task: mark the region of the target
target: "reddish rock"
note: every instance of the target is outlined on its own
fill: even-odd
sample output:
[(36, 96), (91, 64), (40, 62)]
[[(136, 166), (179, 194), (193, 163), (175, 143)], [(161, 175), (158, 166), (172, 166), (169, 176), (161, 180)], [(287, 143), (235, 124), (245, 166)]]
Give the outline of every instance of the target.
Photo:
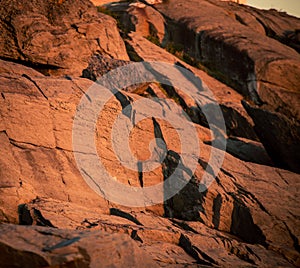
[(114, 19), (108, 16), (98, 12), (91, 2), (82, 0), (63, 1), (61, 2), (37, 0), (33, 1), (3, 1), (0, 10), (1, 29), (0, 42), (0, 53), (2, 58), (10, 59), (34, 66), (37, 69), (46, 74), (55, 74), (81, 75), (82, 70), (87, 67), (90, 57), (97, 51), (115, 58), (127, 60), (128, 58), (124, 44), (120, 36)]
[[(11, 89), (13, 93), (9, 93), (9, 87), (2, 86), (0, 117), (8, 118), (12, 96), (26, 97), (27, 105), (40, 108), (40, 115), (48, 110), (52, 124), (47, 133), (53, 135), (55, 141), (54, 146), (49, 146), (46, 138), (39, 140), (33, 135), (18, 135), (18, 128), (10, 127), (10, 121), (5, 119), (1, 136), (2, 146), (0, 162), (1, 168), (1, 221), (73, 229), (97, 228), (106, 232), (127, 234), (139, 244), (160, 265), (180, 263), (184, 265), (189, 264), (217, 264), (232, 263), (243, 266), (249, 263), (261, 266), (272, 260), (275, 264), (289, 266), (285, 259), (296, 266), (299, 261), (299, 255), (295, 241), (299, 239), (298, 224), (298, 208), (297, 204), (299, 175), (271, 167), (244, 162), (227, 154), (223, 166), (214, 183), (203, 193), (198, 192), (204, 170), (212, 172), (207, 165), (212, 147), (200, 142), (199, 164), (193, 177), (186, 187), (165, 203), (150, 207), (132, 209), (113, 204), (106, 201), (87, 186), (76, 167), (72, 151), (72, 118), (79, 99), (91, 84), (90, 80), (45, 77), (25, 67), (12, 63), (1, 61), (4, 66), (0, 75), (4, 86), (5, 78), (10, 78), (20, 86)], [(147, 120), (141, 124), (132, 132), (131, 147), (134, 153), (141, 159), (147, 159), (149, 155), (148, 147), (151, 140), (157, 136), (157, 127), (159, 127), (170, 154), (161, 167), (150, 173), (144, 173), (142, 179), (137, 171), (130, 170), (122, 166), (115, 155), (110, 144), (111, 128), (117, 114), (121, 112), (122, 106), (119, 99), (113, 97), (101, 114), (97, 128), (97, 146), (99, 154), (105, 166), (118, 181), (137, 187), (152, 185), (163, 181), (176, 168), (180, 150), (179, 141), (176, 137), (176, 131), (162, 121)], [(27, 122), (28, 128), (35, 124), (35, 133), (43, 132), (46, 128), (27, 119), (27, 106), (20, 105), (12, 112), (15, 116), (14, 122)], [(212, 237), (224, 236), (235, 246), (228, 246), (222, 239), (216, 244), (213, 239), (205, 245), (201, 243), (203, 236), (197, 234), (195, 230), (203, 227), (207, 233), (212, 228), (219, 230), (213, 232)], [(198, 127), (199, 140), (210, 141), (210, 136), (204, 128)], [(38, 251), (33, 251), (39, 256), (37, 261), (55, 262), (51, 257), (47, 257)], [(132, 93), (121, 92), (124, 96), (134, 101), (143, 98)], [(11, 247), (15, 248), (19, 238), (12, 238)], [(24, 78), (21, 73), (27, 73), (33, 83)], [(12, 256), (23, 256), (19, 249)], [(61, 89), (62, 84), (64, 89), (70, 88), (74, 91), (66, 92)], [(41, 249), (41, 245), (37, 242), (36, 248)], [(98, 260), (91, 255), (90, 261)], [(55, 253), (54, 259), (61, 258)], [(172, 219), (161, 218), (166, 215)], [(49, 105), (40, 106), (41, 102)], [(187, 172), (181, 165), (182, 172)], [(197, 221), (190, 226), (190, 221)], [(230, 237), (229, 232), (237, 238)], [(225, 257), (219, 258), (220, 254)]]
[(296, 31), (300, 26), (300, 19), (286, 14), (274, 11), (264, 11), (249, 7), (241, 6), (228, 2), (199, 0), (185, 1), (175, 1), (171, 0), (155, 7), (168, 18), (167, 24), (171, 45), (181, 44), (182, 49), (189, 55), (207, 66), (221, 79), (258, 104), (262, 102), (267, 103), (275, 110), (280, 110), (288, 116), (292, 116), (299, 120), (299, 80), (300, 56), (295, 50), (276, 40), (282, 40), (287, 32)]
[(158, 267), (154, 261), (127, 236), (119, 234), (110, 234), (101, 231), (93, 232), (86, 232), (54, 229), (52, 228), (15, 226), (17, 225), (0, 224), (0, 246), (1, 250), (0, 259), (0, 265), (3, 267), (9, 265), (15, 267), (40, 267), (44, 266), (55, 267), (61, 266), (66, 267), (98, 267), (121, 266)]
[[(133, 31), (142, 36), (154, 41), (158, 44), (164, 44), (167, 38), (167, 33), (165, 27), (165, 20), (162, 14), (152, 7), (144, 3), (138, 1), (133, 3), (128, 2), (124, 2), (119, 4), (113, 3), (104, 7), (115, 14), (119, 17), (125, 31)], [(157, 0), (157, 3), (153, 3), (151, 4), (157, 4), (162, 2)]]
[[(189, 70), (202, 80), (204, 84), (206, 84), (211, 91), (218, 102), (223, 113), (226, 125), (228, 135), (244, 137), (251, 139), (258, 139), (252, 128), (253, 124), (252, 120), (241, 105), (242, 96), (229, 87), (208, 75), (203, 71), (191, 66), (183, 61), (177, 58), (163, 49), (155, 45), (149, 41), (135, 33), (130, 33), (130, 40), (128, 42), (135, 51), (139, 57), (146, 61), (154, 61), (157, 59), (162, 62), (167, 62)], [(187, 94), (175, 88), (163, 89), (167, 93), (167, 97), (172, 98), (180, 102), (191, 118), (196, 123), (203, 123), (203, 113), (202, 115), (195, 103)]]
[[(169, 266), (184, 267), (230, 266), (239, 267), (296, 267), (300, 266), (299, 241), (299, 174), (273, 166), (275, 165), (297, 171), (297, 107), (291, 108), (297, 101), (297, 70), (290, 69), (298, 64), (298, 57), (292, 49), (265, 36), (264, 30), (285, 44), (285, 31), (298, 23), (298, 19), (272, 11), (268, 12), (220, 1), (171, 1), (151, 7), (156, 1), (135, 4), (129, 8), (130, 18), (138, 19), (136, 32), (129, 33), (122, 29), (131, 60), (165, 61), (189, 70), (204, 81), (214, 94), (223, 112), (228, 130), (228, 145), (227, 152), (212, 147), (214, 139), (195, 101), (178, 87), (165, 87), (158, 83), (148, 83), (123, 89), (107, 100), (104, 89), (99, 89), (99, 101), (106, 101), (92, 130), (93, 144), (88, 143), (86, 132), (80, 132), (78, 139), (79, 145), (74, 153), (73, 126), (74, 118), (80, 99), (95, 103), (87, 92), (94, 82), (79, 76), (85, 68), (84, 75), (93, 81), (115, 67), (130, 64), (114, 19), (97, 13), (90, 2), (82, 0), (48, 1), (5, 1), (0, 8), (1, 29), (0, 46), (0, 174), (0, 267), (105, 267), (112, 266), (165, 267)], [(154, 7), (175, 20), (167, 20), (171, 40), (180, 41), (184, 37), (200, 46), (205, 57), (224, 57), (225, 69), (220, 68), (220, 73), (230, 72), (230, 79), (243, 85), (255, 83), (243, 79), (254, 72), (260, 82), (257, 93), (266, 103), (259, 107), (241, 104), (243, 97), (231, 88), (213, 78), (190, 64), (202, 67), (186, 55), (194, 51), (175, 51), (176, 55), (189, 62), (184, 62), (144, 38), (149, 24), (158, 30), (163, 18)], [(89, 173), (96, 155), (114, 180), (135, 190), (133, 201), (139, 201), (138, 190), (164, 182), (162, 190), (143, 200), (153, 206), (127, 207), (107, 199), (107, 192), (94, 183), (95, 192), (81, 174), (88, 174), (90, 181), (105, 182), (105, 176), (94, 176)], [(178, 116), (185, 110), (193, 120), (184, 125), (174, 126), (165, 118), (155, 118), (153, 109), (146, 119), (136, 122), (137, 111), (132, 108), (126, 111), (125, 107), (139, 101), (149, 101), (158, 96), (163, 112)], [(179, 131), (190, 126), (195, 126), (195, 133), (188, 133), (189, 147), (195, 141), (199, 142), (200, 150), (193, 153), (197, 168), (192, 172), (187, 162), (183, 161), (182, 148)], [(168, 177), (176, 170), (176, 179), (189, 179), (184, 188), (164, 202)], [(114, 123), (120, 114), (131, 120), (133, 126), (126, 145), (124, 133), (117, 128), (116, 136), (112, 137)], [(118, 71), (118, 78), (110, 82), (116, 88), (138, 75), (129, 68), (125, 73)], [(127, 149), (139, 160), (134, 168), (122, 165), (123, 158), (115, 150), (122, 152)], [(142, 161), (150, 159), (153, 147), (160, 158), (153, 170), (147, 171)], [(215, 171), (211, 159), (213, 150), (224, 154), (224, 159), (219, 172)], [(88, 167), (79, 167), (74, 159), (77, 154), (87, 156)], [(91, 119), (89, 111), (82, 118), (82, 125), (89, 125)], [(116, 196), (128, 201), (130, 197), (122, 191), (116, 191)], [(213, 179), (209, 187), (205, 187), (204, 174)], [(195, 29), (202, 29), (199, 40), (195, 43)], [(151, 203), (156, 195), (162, 199), (158, 204)], [(257, 136), (265, 146), (274, 163), (270, 160)], [(184, 77), (184, 72), (176, 72), (177, 78)], [(41, 72), (65, 77), (44, 76)], [(96, 152), (88, 154), (95, 143)], [(31, 68), (11, 61), (33, 66)], [(167, 98), (173, 99), (165, 105)], [(236, 69), (232, 64), (237, 61)]]

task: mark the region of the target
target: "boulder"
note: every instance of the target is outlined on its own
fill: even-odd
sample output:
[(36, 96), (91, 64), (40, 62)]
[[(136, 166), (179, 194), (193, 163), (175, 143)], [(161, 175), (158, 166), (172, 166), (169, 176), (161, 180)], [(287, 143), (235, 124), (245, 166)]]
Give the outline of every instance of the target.
[(98, 12), (91, 2), (87, 0), (57, 1), (45, 1), (41, 0), (29, 1), (4, 1), (1, 6), (0, 11), (1, 28), (0, 43), (0, 54), (2, 58), (24, 63), (26, 65), (32, 66), (44, 74), (59, 75), (65, 74), (70, 75), (81, 75), (83, 69), (87, 67), (90, 57), (97, 51), (105, 55), (119, 59), (127, 60), (128, 58), (125, 46), (118, 29), (115, 20), (109, 16)]

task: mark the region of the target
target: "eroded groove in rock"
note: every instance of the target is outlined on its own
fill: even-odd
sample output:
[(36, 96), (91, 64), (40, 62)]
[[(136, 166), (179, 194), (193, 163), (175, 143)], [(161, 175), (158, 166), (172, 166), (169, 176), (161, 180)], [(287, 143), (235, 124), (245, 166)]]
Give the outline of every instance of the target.
[(52, 71), (56, 72), (55, 71), (60, 69), (60, 67), (58, 66), (53, 65), (49, 64), (33, 63), (29, 62), (25, 60), (8, 58), (6, 57), (0, 56), (0, 59), (3, 60), (12, 62), (26, 66), (32, 68), (37, 71), (43, 75), (49, 76)]
[(19, 220), (19, 224), (24, 225), (35, 225), (40, 226), (55, 227), (49, 220), (45, 218), (39, 210), (33, 207), (34, 208), (29, 208), (26, 204), (22, 204), (18, 206)]
[(120, 210), (116, 208), (110, 208), (110, 214), (113, 215), (125, 218), (133, 222), (138, 225), (139, 225), (143, 226), (142, 225), (137, 219), (128, 213)]
[(173, 218), (169, 220), (173, 221), (171, 222), (177, 226), (179, 226), (185, 230), (188, 231), (192, 232), (196, 234), (199, 234), (196, 230), (189, 226), (187, 222), (178, 220), (174, 218)]
[(22, 77), (24, 77), (30, 81), (36, 86), (39, 91), (44, 97), (47, 101), (48, 99), (48, 98), (43, 91), (38, 85), (32, 78), (25, 74), (23, 74)]
[(190, 255), (196, 260), (198, 264), (209, 265), (207, 266), (212, 266), (213, 263), (215, 263), (213, 259), (212, 259), (208, 256), (206, 254), (202, 254), (202, 253), (198, 248), (194, 247), (188, 237), (181, 235), (180, 238), (179, 245)]
[(140, 242), (143, 243), (143, 241), (138, 235), (136, 230), (132, 230), (130, 237), (135, 240)]
[(270, 111), (266, 109), (252, 106), (245, 102), (242, 103), (246, 109), (255, 122), (255, 126), (254, 128), (257, 134), (264, 145), (269, 154), (272, 159), (278, 166), (289, 169), (295, 172), (300, 172), (300, 167), (298, 161), (300, 158), (300, 125), (298, 121), (294, 118), (290, 118), (282, 114), (275, 112)]
[(231, 232), (239, 237), (240, 237), (245, 241), (249, 243), (258, 243), (267, 246), (266, 240), (265, 236), (261, 230), (253, 221), (249, 208), (247, 208), (241, 200), (235, 197), (234, 198), (234, 207), (232, 212), (232, 216)]
[(214, 198), (213, 205), (213, 219), (212, 221), (214, 225), (214, 228), (218, 229), (220, 221), (220, 211), (222, 203), (222, 197), (219, 193), (215, 199)]
[(190, 179), (182, 189), (170, 199), (165, 201), (164, 208), (165, 206), (165, 216), (171, 218), (176, 218), (186, 220), (196, 220), (202, 222), (204, 221), (201, 218), (200, 212), (205, 213), (202, 203), (205, 198), (206, 192), (199, 192), (199, 183), (196, 182), (195, 179), (189, 170), (182, 164), (181, 160), (180, 155), (173, 151), (168, 151), (167, 155), (163, 163), (163, 172), (165, 180), (174, 173), (175, 170), (177, 170), (176, 176), (178, 180), (185, 180)]
[(80, 237), (74, 237), (76, 238), (71, 238), (73, 239), (63, 241), (55, 245), (50, 247), (46, 247), (41, 250), (44, 251), (52, 251), (59, 248), (66, 247), (80, 240)]

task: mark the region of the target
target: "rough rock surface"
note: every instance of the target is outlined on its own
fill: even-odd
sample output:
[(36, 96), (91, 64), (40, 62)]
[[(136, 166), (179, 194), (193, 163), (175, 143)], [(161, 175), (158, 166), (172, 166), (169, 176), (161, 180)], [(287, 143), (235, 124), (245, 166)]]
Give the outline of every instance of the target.
[[(150, 117), (135, 124), (136, 110), (130, 110), (130, 115), (124, 108), (129, 104), (159, 96), (164, 113), (170, 112), (177, 117), (184, 110), (195, 116), (187, 123), (195, 127), (197, 133), (189, 139), (199, 141), (200, 151), (192, 157), (198, 162), (195, 172), (184, 188), (171, 198), (156, 205), (131, 208), (110, 201), (99, 195), (88, 186), (80, 172), (89, 173), (76, 165), (74, 153), (85, 154), (87, 145), (85, 132), (80, 137), (80, 150), (74, 152), (72, 130), (75, 113), (81, 97), (95, 103), (87, 93), (94, 80), (112, 69), (129, 63), (123, 42), (120, 38), (114, 19), (97, 13), (89, 1), (80, 0), (50, 1), (35, 0), (31, 1), (7, 1), (0, 8), (2, 32), (0, 38), (14, 43), (1, 43), (0, 50), (0, 168), (0, 266), (25, 267), (121, 267), (125, 266), (152, 267), (299, 267), (300, 213), (298, 202), (300, 190), (299, 174), (281, 168), (297, 169), (297, 143), (299, 127), (292, 117), (287, 120), (285, 111), (295, 112), (289, 109), (273, 111), (275, 106), (271, 103), (258, 107), (242, 104), (243, 97), (233, 89), (213, 78), (204, 71), (190, 65), (147, 40), (137, 31), (124, 36), (131, 60), (162, 61), (188, 69), (203, 80), (213, 93), (220, 104), (226, 121), (228, 145), (223, 164), (219, 172), (215, 174), (210, 162), (213, 138), (193, 100), (179, 88), (171, 87), (163, 88), (161, 84), (153, 83), (134, 87), (126, 91), (121, 90), (107, 101), (97, 120), (94, 138), (99, 159), (114, 180), (137, 189), (164, 182), (178, 168), (177, 178), (184, 179), (192, 174), (181, 157), (182, 148), (178, 132), (182, 127), (174, 127), (166, 120)], [(115, 121), (122, 114), (133, 122), (134, 127), (130, 133), (128, 147), (138, 160), (143, 161), (151, 158), (151, 148), (156, 140), (156, 153), (162, 152), (157, 139), (164, 141), (166, 154), (160, 165), (148, 173), (141, 165), (137, 171), (124, 166), (116, 154), (112, 142), (112, 131)], [(235, 10), (236, 14), (252, 29), (256, 28), (258, 36), (263, 34), (252, 14), (253, 8), (246, 14), (247, 7), (213, 1), (202, 1), (203, 9), (214, 6), (216, 16), (222, 11), (225, 19), (231, 14), (228, 10)], [(95, 26), (101, 42), (110, 41), (105, 45), (85, 50), (85, 43), (95, 39), (85, 32), (79, 41), (78, 29), (88, 29)], [(77, 51), (75, 63), (69, 57), (64, 61), (56, 61), (55, 53), (65, 53), (66, 45), (56, 43), (57, 33), (54, 28), (61, 32), (69, 50)], [(47, 48), (29, 38), (29, 50), (22, 46), (20, 36), (37, 36), (50, 33), (56, 36), (47, 43)], [(297, 19), (284, 15), (284, 21), (273, 35), (279, 38)], [(256, 12), (270, 29), (275, 28), (270, 19), (279, 15), (273, 12)], [(204, 173), (216, 179), (204, 192), (199, 192)], [(118, 77), (123, 81), (137, 74), (129, 72)], [(106, 99), (106, 92), (102, 87), (99, 91), (99, 101)], [(168, 12), (173, 12), (183, 2), (179, 1)], [(270, 160), (259, 139), (265, 144), (267, 151), (274, 161)], [(70, 20), (78, 26), (77, 30), (70, 27)], [(162, 11), (168, 3), (155, 6)], [(286, 96), (293, 99), (292, 88)], [(29, 23), (30, 27), (26, 28), (20, 21)], [(86, 116), (84, 123), (89, 124), (90, 117)], [(280, 161), (275, 161), (273, 155), (278, 155)], [(193, 10), (190, 21), (195, 22)], [(61, 74), (74, 74), (60, 77), (55, 76)], [(42, 75), (46, 67), (48, 76)], [(5, 5), (10, 14), (4, 13)], [(13, 26), (8, 27), (9, 17)], [(169, 106), (163, 105), (170, 98)], [(119, 81), (111, 81), (116, 87)], [(284, 46), (275, 40), (277, 46)], [(283, 166), (282, 159), (288, 160)], [(15, 12), (23, 7), (23, 12)], [(39, 23), (32, 18), (40, 18)], [(230, 62), (225, 52), (224, 58)], [(285, 139), (289, 146), (281, 142)], [(281, 154), (285, 150), (290, 154)]]
[[(185, 264), (204, 264), (223, 265), (227, 262), (236, 263), (237, 266), (254, 265), (260, 266), (272, 261), (278, 265), (288, 266), (287, 258), (291, 265), (299, 262), (299, 254), (295, 242), (299, 237), (297, 216), (299, 212), (297, 204), (299, 176), (290, 172), (270, 167), (243, 162), (227, 154), (221, 171), (212, 186), (203, 195), (199, 194), (198, 189), (210, 152), (210, 146), (202, 143), (198, 166), (193, 179), (182, 191), (164, 204), (146, 208), (130, 209), (114, 205), (97, 195), (87, 186), (76, 168), (72, 152), (72, 118), (79, 99), (92, 83), (85, 79), (51, 78), (43, 76), (31, 69), (17, 64), (1, 61), (1, 147), (1, 217), (2, 221), (62, 228), (79, 229), (99, 228), (107, 232), (118, 232), (128, 234), (160, 265), (180, 263)], [(119, 99), (115, 97), (99, 117), (97, 145), (104, 164), (117, 180), (140, 187), (142, 182), (139, 174), (121, 166), (116, 158), (108, 141), (115, 116), (121, 111), (122, 107)], [(152, 119), (141, 124), (133, 134), (132, 147), (139, 159), (147, 159), (147, 153), (142, 149), (156, 134), (155, 130), (159, 125), (169, 151), (180, 152), (174, 129), (162, 122), (153, 125)], [(163, 181), (167, 171), (171, 173), (176, 164), (175, 159), (170, 158), (164, 167), (143, 175), (142, 180), (143, 185), (150, 185)], [(199, 140), (210, 140), (203, 128), (199, 128)], [(139, 96), (123, 92), (123, 97), (139, 99)], [(216, 243), (215, 238), (211, 238), (211, 243), (208, 237), (221, 237)], [(26, 126), (25, 131), (20, 132), (21, 125)], [(14, 81), (9, 87), (7, 81)], [(229, 233), (237, 238), (232, 238)]]
[(49, 74), (53, 74), (81, 75), (82, 70), (87, 67), (90, 58), (96, 51), (114, 58), (126, 60), (128, 59), (124, 43), (120, 36), (116, 23), (112, 18), (104, 14), (98, 12), (91, 2), (82, 0), (62, 1), (45, 1), (41, 0), (27, 1), (9, 1), (1, 1), (0, 14), (1, 27), (0, 46), (0, 53), (2, 58), (18, 61), (34, 66), (44, 73)]
[(171, 42), (183, 45), (185, 51), (215, 71), (236, 89), (257, 103), (268, 103), (274, 110), (278, 110), (299, 120), (299, 88), (300, 56), (295, 50), (276, 40), (283, 40), (285, 35), (290, 32), (295, 32), (300, 26), (300, 19), (286, 14), (273, 11), (263, 11), (233, 3), (214, 0), (205, 0), (179, 1), (171, 0), (155, 6), (168, 18), (167, 26)]
[(133, 3), (126, 2), (118, 4), (114, 3), (107, 5), (105, 8), (109, 10), (115, 14), (120, 18), (120, 22), (127, 31), (133, 31), (142, 36), (154, 40), (159, 44), (164, 45), (167, 38), (166, 34), (167, 35), (165, 27), (165, 20), (162, 14), (160, 13), (152, 7), (143, 3), (137, 1)]
[(61, 230), (39, 227), (30, 228), (28, 227), (4, 224), (0, 224), (0, 246), (1, 250), (0, 261), (1, 268), (9, 264), (12, 267), (55, 267), (59, 266), (68, 267), (117, 267), (121, 266), (158, 267), (152, 259), (142, 250), (137, 245), (130, 237), (120, 234), (110, 234), (101, 231), (95, 232), (88, 232)]
[(106, 57), (100, 54), (94, 54), (91, 58), (89, 62), (89, 64), (86, 69), (84, 69), (82, 73), (82, 77), (85, 78), (95, 81), (99, 79), (102, 76), (110, 71), (119, 67), (124, 66), (130, 63), (130, 61), (128, 61), (113, 59)]
[(253, 119), (255, 123), (255, 127), (254, 128), (259, 136), (260, 140), (264, 143), (266, 149), (272, 157), (274, 161), (277, 165), (294, 171), (300, 173), (300, 167), (299, 163), (300, 155), (300, 126), (299, 122), (292, 118), (289, 118), (282, 114), (274, 112), (269, 111), (265, 109), (261, 108), (252, 107), (244, 102), (244, 105), (249, 113)]
[[(227, 130), (229, 136), (233, 135), (253, 139), (257, 139), (256, 135), (253, 130), (253, 121), (246, 112), (241, 104), (242, 96), (231, 88), (213, 78), (202, 71), (192, 66), (177, 58), (163, 49), (155, 45), (141, 36), (135, 33), (131, 33), (130, 38), (127, 42), (140, 58), (146, 61), (154, 61), (158, 59), (163, 62), (167, 62), (172, 65), (174, 64), (180, 67), (185, 68), (192, 72), (196, 75), (200, 77), (204, 84), (206, 84), (220, 105), (223, 112)], [(176, 90), (176, 88), (172, 88), (165, 91), (168, 97), (178, 100), (194, 122), (199, 123), (203, 123), (203, 116), (197, 107), (194, 101), (190, 97), (183, 93)]]
[[(152, 42), (161, 44), (168, 50), (195, 64), (199, 61), (210, 68), (210, 73), (232, 86), (257, 105), (264, 105), (263, 109), (271, 113), (277, 113), (281, 115), (281, 125), (290, 126), (290, 118), (296, 125), (292, 134), (288, 135), (278, 135), (274, 138), (268, 134), (269, 130), (264, 123), (265, 119), (261, 120), (252, 119), (256, 122), (256, 133), (267, 148), (272, 160), (281, 166), (298, 172), (298, 146), (293, 146), (300, 143), (297, 127), (299, 123), (300, 83), (300, 58), (297, 52), (297, 30), (300, 25), (300, 19), (273, 10), (263, 11), (246, 6), (241, 6), (233, 3), (214, 0), (204, 1), (169, 1), (155, 6), (166, 18), (164, 40), (163, 44), (156, 38), (149, 38)], [(249, 121), (237, 107), (232, 107), (228, 101), (221, 106), (225, 117), (228, 134), (252, 139), (256, 136), (247, 125)], [(170, 62), (175, 61), (169, 55), (165, 56), (162, 50), (156, 49), (144, 40), (138, 31), (131, 34), (128, 42), (138, 58), (155, 60), (159, 59)], [(192, 105), (190, 115), (194, 122), (198, 122), (202, 117)], [(109, 7), (111, 11), (127, 13), (126, 9), (122, 8), (124, 4), (116, 4)], [(288, 138), (290, 146), (278, 146), (276, 150), (271, 149), (278, 143), (285, 144)], [(173, 97), (181, 98), (181, 103), (187, 106), (180, 95), (171, 93)], [(189, 70), (193, 69), (188, 65)]]

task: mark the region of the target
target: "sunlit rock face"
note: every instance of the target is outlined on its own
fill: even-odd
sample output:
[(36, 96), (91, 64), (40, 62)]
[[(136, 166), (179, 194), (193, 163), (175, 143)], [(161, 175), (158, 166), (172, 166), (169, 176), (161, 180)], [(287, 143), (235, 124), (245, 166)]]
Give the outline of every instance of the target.
[[(300, 212), (299, 208), (300, 186), (299, 154), (300, 150), (300, 37), (300, 19), (275, 10), (262, 10), (228, 1), (216, 0), (167, 0), (159, 1), (71, 0), (1, 0), (0, 11), (0, 267), (28, 268), (37, 267), (229, 267), (300, 267)], [(226, 130), (213, 123), (209, 129), (207, 116), (224, 118)], [(150, 194), (140, 194), (153, 186), (159, 186)], [(169, 188), (179, 190), (172, 196), (168, 195)], [(146, 72), (153, 66), (157, 66), (151, 76)], [(140, 74), (147, 79), (145, 83), (139, 83)], [(188, 94), (197, 85), (197, 95)], [(215, 106), (219, 107), (222, 113), (213, 113)], [(221, 137), (226, 139), (226, 149), (222, 146)], [(214, 167), (218, 162), (222, 162), (219, 171)], [(176, 181), (168, 180), (174, 173)], [(195, 168), (189, 166), (194, 160)]]

